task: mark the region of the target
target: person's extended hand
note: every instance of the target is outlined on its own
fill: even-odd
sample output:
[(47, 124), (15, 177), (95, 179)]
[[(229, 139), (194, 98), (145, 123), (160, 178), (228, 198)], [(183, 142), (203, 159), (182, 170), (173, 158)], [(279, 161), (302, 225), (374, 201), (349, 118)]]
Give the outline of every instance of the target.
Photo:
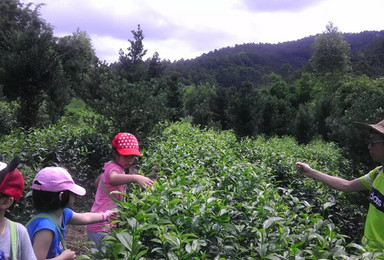
[(136, 175), (136, 181), (143, 189), (147, 189), (146, 188), (153, 185), (154, 181), (149, 178), (146, 177), (141, 175)]
[(298, 172), (303, 174), (306, 175), (310, 172), (309, 171), (313, 170), (312, 169), (308, 164), (301, 162), (296, 162), (296, 167)]
[(117, 219), (118, 217), (118, 211), (114, 210), (107, 210), (105, 213), (108, 221), (112, 221)]
[(71, 260), (76, 259), (76, 253), (73, 251), (69, 249), (64, 250), (60, 255), (63, 258), (61, 259), (67, 260)]

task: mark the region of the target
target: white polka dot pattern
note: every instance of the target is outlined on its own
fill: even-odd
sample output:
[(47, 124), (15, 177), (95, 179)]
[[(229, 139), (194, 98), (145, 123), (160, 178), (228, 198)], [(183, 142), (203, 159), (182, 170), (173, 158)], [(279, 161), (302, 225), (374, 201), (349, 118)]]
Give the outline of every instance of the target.
[(118, 149), (123, 149), (128, 148), (139, 149), (139, 147), (137, 139), (132, 134), (128, 133), (122, 133), (116, 138), (117, 144), (115, 148)]

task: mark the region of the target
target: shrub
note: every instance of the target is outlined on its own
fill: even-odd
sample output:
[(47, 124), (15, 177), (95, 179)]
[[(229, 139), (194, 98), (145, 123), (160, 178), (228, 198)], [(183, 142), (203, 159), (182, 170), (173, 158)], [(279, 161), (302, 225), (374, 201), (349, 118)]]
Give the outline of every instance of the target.
[[(220, 132), (208, 129), (201, 130), (186, 123), (175, 123), (165, 128), (161, 135), (151, 142), (142, 159), (141, 173), (158, 172), (158, 179), (153, 188), (143, 192), (139, 187), (134, 186), (131, 193), (126, 194), (126, 202), (120, 202), (119, 224), (105, 240), (110, 246), (92, 252), (92, 259), (289, 259), (300, 258), (325, 259), (351, 256), (364, 252), (363, 248), (356, 243), (347, 244), (347, 237), (325, 212), (332, 207), (329, 193), (324, 191), (316, 194), (317, 198), (311, 197), (313, 202), (321, 201), (322, 211), (304, 196), (320, 186), (314, 182), (296, 175), (294, 164), (298, 158), (307, 158), (317, 167), (325, 171), (327, 166), (338, 174), (342, 174), (341, 167), (348, 165), (333, 144), (328, 144), (317, 141), (307, 146), (300, 146), (291, 138), (274, 138), (267, 140), (265, 138), (237, 140), (232, 131)], [(282, 181), (278, 179), (279, 173), (291, 180)]]
[(16, 111), (18, 110), (19, 104), (15, 101), (12, 102), (0, 101), (0, 134), (10, 134), (14, 128), (15, 129), (17, 126), (17, 116), (15, 112)]
[[(14, 131), (12, 134), (1, 136), (0, 151), (2, 151), (6, 161), (10, 160), (16, 155), (21, 158), (21, 163), (19, 167), (24, 176), (26, 185), (25, 189), (27, 194), (31, 182), (38, 171), (43, 168), (49, 166), (59, 166), (67, 168), (72, 175), (75, 181), (82, 185), (88, 185), (90, 180), (94, 180), (99, 172), (103, 163), (109, 159), (111, 134), (108, 132), (110, 123), (101, 116), (83, 108), (83, 110), (79, 110), (71, 114), (71, 110), (55, 125), (42, 129), (34, 129), (27, 131)], [(29, 218), (33, 210), (29, 200), (24, 198), (20, 203), (20, 212), (16, 209), (13, 213), (16, 219), (22, 222), (26, 222)]]

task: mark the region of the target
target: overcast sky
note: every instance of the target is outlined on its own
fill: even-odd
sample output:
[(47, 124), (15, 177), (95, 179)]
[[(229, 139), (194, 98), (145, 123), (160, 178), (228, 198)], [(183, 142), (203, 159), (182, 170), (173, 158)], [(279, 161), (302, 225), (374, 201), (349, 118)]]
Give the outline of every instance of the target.
[(136, 30), (139, 23), (144, 34), (143, 47), (148, 50), (146, 58), (150, 58), (157, 51), (160, 58), (170, 60), (191, 59), (213, 50), (245, 43), (276, 43), (296, 40), (323, 32), (329, 20), (344, 33), (350, 32), (355, 33), (367, 30), (384, 30), (384, 0), (188, 0), (33, 0), (22, 0), (23, 2), (46, 3), (40, 8), (41, 17), (47, 22), (53, 26), (55, 35), (60, 37), (73, 34), (78, 29), (85, 31), (91, 38), (97, 57), (101, 60), (110, 63), (117, 61), (120, 49), (127, 53), (127, 49), (130, 45), (128, 39), (133, 40), (132, 30)]

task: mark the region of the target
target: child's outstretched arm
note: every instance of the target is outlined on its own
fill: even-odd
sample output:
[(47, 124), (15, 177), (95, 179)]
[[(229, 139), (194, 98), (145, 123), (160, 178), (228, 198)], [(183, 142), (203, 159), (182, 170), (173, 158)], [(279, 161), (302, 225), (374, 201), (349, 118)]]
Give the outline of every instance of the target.
[[(37, 260), (45, 260), (48, 254), (51, 244), (53, 240), (54, 233), (50, 230), (46, 229), (43, 229), (35, 233), (34, 238), (33, 249)], [(76, 254), (73, 250), (68, 249), (64, 251), (60, 254), (60, 255), (51, 259), (58, 260), (69, 260), (76, 259)]]
[(74, 225), (83, 225), (95, 223), (104, 221), (108, 220), (109, 221), (117, 219), (118, 215), (118, 212), (114, 210), (107, 210), (106, 212), (102, 213), (92, 213), (94, 212), (79, 213), (73, 212), (73, 215), (71, 219), (68, 223)]
[(114, 171), (112, 171), (109, 175), (109, 183), (116, 186), (119, 185), (131, 183), (138, 183), (142, 188), (146, 188), (153, 185), (154, 181), (147, 177), (137, 174), (120, 174)]

